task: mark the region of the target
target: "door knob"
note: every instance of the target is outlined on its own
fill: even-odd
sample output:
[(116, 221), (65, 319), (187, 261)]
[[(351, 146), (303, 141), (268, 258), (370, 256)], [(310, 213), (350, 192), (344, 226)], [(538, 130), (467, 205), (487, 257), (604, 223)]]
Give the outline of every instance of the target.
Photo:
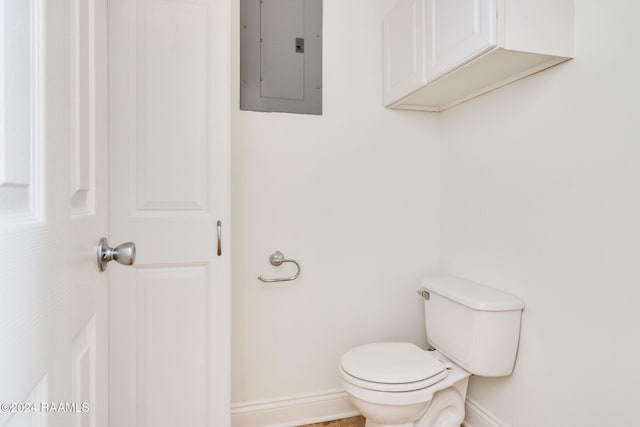
[(123, 265), (134, 265), (136, 254), (136, 248), (135, 243), (131, 242), (124, 243), (114, 248), (110, 248), (107, 238), (104, 237), (100, 239), (97, 250), (97, 263), (100, 271), (105, 271), (108, 262), (114, 260)]

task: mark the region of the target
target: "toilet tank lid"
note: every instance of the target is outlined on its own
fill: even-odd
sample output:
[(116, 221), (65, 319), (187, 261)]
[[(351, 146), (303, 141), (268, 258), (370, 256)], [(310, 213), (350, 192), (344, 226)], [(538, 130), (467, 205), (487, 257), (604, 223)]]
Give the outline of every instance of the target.
[(439, 277), (430, 277), (422, 280), (422, 287), (429, 291), (437, 294), (476, 310), (485, 311), (500, 311), (521, 310), (524, 308), (524, 304), (519, 298), (504, 292), (481, 284), (457, 277), (449, 276), (441, 276)]

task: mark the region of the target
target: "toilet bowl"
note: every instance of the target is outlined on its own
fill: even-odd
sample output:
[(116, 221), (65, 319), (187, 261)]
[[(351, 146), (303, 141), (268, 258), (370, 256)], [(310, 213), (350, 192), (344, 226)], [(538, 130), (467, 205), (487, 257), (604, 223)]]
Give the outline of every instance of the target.
[(371, 343), (352, 348), (342, 356), (339, 368), (341, 383), (354, 405), (367, 420), (366, 427), (459, 427), (464, 420), (466, 392), (469, 378), (472, 374), (489, 377), (510, 375), (514, 367), (519, 339), (521, 314), (525, 306), (518, 298), (495, 289), (456, 277), (436, 277), (422, 280), (422, 288), (417, 292), (424, 298), (425, 320), (429, 343), (438, 350), (424, 350), (412, 343), (402, 342)]
[(464, 419), (464, 404), (469, 373), (451, 362), (439, 352), (423, 350), (411, 343), (394, 342), (368, 344), (354, 348), (343, 355), (340, 365), (341, 384), (350, 397), (354, 405), (367, 420), (366, 427), (406, 426), (419, 427), (434, 425), (441, 427), (459, 427)]

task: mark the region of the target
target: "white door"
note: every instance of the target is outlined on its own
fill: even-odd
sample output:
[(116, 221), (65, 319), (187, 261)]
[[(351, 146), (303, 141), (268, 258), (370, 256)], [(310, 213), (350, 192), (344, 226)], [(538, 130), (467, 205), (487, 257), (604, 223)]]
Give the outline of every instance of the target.
[(426, 0), (427, 31), (426, 58), (427, 81), (430, 81), (455, 68), (478, 54), (494, 47), (497, 43), (496, 22), (496, 0)]
[[(137, 261), (133, 269), (112, 269), (110, 279), (110, 424), (115, 427), (152, 427), (199, 426), (222, 427), (230, 425), (229, 385), (229, 166), (230, 100), (229, 96), (230, 40), (230, 2), (222, 0), (111, 0), (110, 8), (110, 236), (115, 241), (133, 240), (137, 245)], [(221, 245), (218, 251), (218, 220), (221, 224)]]
[(96, 260), (96, 243), (107, 231), (107, 199), (106, 0), (77, 0), (53, 2), (46, 0), (3, 0), (0, 4), (0, 402), (0, 426), (107, 426), (107, 275), (98, 271)]

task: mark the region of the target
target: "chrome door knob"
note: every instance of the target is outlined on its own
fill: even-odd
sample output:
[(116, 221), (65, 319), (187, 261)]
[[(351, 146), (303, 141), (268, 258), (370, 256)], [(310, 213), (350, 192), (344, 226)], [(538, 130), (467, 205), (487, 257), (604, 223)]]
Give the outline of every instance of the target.
[(109, 246), (107, 238), (103, 238), (100, 239), (97, 250), (97, 263), (100, 271), (105, 271), (108, 262), (114, 260), (123, 265), (133, 265), (136, 257), (136, 247), (134, 242), (127, 242), (113, 248)]

